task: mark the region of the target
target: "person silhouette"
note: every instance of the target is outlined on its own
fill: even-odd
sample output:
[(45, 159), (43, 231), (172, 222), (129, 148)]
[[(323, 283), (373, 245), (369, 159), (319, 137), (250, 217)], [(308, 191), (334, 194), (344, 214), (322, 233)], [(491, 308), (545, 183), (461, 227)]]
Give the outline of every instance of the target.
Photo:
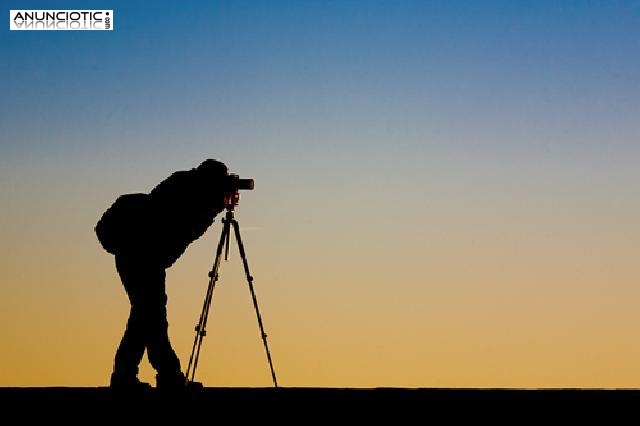
[(173, 348), (168, 335), (167, 298), (165, 287), (166, 269), (170, 268), (193, 241), (201, 237), (212, 224), (216, 216), (225, 208), (228, 192), (225, 187), (229, 171), (225, 163), (209, 158), (195, 168), (174, 172), (155, 187), (148, 193), (122, 194), (103, 214), (94, 228), (98, 239), (104, 249), (115, 256), (115, 266), (130, 302), (130, 310), (125, 330), (115, 354), (109, 388), (119, 391), (138, 391), (152, 388), (151, 384), (139, 381), (138, 370), (146, 349), (148, 359), (156, 374), (156, 389), (161, 390), (180, 390), (197, 384), (189, 383), (182, 371), (180, 361)]

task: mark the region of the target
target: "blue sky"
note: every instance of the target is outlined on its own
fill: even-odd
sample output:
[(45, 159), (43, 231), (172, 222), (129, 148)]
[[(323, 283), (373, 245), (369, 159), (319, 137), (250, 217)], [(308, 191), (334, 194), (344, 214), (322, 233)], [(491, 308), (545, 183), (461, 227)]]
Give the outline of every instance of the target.
[[(18, 153), (69, 147), (91, 155), (92, 143), (83, 136), (90, 132), (100, 138), (119, 129), (157, 129), (161, 133), (180, 126), (193, 132), (192, 138), (206, 138), (201, 129), (213, 124), (229, 130), (248, 127), (294, 127), (317, 134), (314, 124), (364, 136), (351, 147), (357, 151), (381, 132), (412, 141), (429, 131), (444, 132), (457, 149), (528, 154), (548, 149), (565, 153), (603, 149), (602, 137), (611, 136), (606, 143), (625, 151), (633, 148), (627, 136), (637, 130), (632, 121), (638, 98), (638, 6), (632, 2), (511, 2), (507, 1), (331, 2), (154, 2), (153, 8), (136, 1), (79, 3), (86, 7), (115, 9), (115, 32), (10, 32), (6, 29), (1, 53), (7, 58), (0, 69), (6, 99), (1, 116), (6, 137), (3, 145)], [(41, 128), (59, 129), (68, 139), (52, 143), (32, 135)], [(48, 2), (7, 3), (12, 7), (47, 7)], [(296, 149), (301, 140), (288, 142), (283, 148)], [(61, 9), (77, 6), (74, 2), (62, 2)], [(568, 135), (559, 142), (550, 133)]]

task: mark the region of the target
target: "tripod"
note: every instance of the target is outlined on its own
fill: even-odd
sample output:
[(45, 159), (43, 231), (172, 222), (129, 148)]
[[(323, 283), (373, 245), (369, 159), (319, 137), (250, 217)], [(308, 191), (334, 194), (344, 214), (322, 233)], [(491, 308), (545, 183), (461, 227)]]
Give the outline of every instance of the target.
[(243, 263), (245, 273), (250, 291), (267, 357), (274, 386), (278, 387), (276, 376), (267, 342), (267, 335), (264, 330), (261, 316), (259, 311), (257, 299), (253, 287), (253, 278), (250, 273), (248, 264), (243, 244), (241, 239), (238, 221), (234, 217), (234, 208), (238, 200), (237, 194), (233, 200), (227, 203), (226, 210), (226, 214), (223, 220), (223, 228), (217, 248), (215, 260), (212, 269), (208, 274), (209, 278), (209, 282), (199, 321), (195, 328), (196, 333), (186, 373), (187, 380), (193, 382), (199, 358), (199, 355), (203, 339), (206, 334), (206, 325), (208, 318), (214, 290), (219, 277), (218, 271), (220, 267), (222, 252), (224, 247), (225, 253), (225, 260), (228, 259), (230, 239), (231, 235), (231, 227), (233, 227), (239, 250)]

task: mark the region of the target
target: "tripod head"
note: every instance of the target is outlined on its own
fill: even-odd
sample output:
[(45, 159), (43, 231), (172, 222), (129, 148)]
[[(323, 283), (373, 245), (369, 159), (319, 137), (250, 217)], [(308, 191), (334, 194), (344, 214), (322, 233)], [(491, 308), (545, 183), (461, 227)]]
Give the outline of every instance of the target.
[(238, 206), (240, 198), (240, 193), (238, 192), (234, 192), (233, 194), (226, 196), (224, 200), (225, 208), (228, 212), (234, 210), (236, 206)]

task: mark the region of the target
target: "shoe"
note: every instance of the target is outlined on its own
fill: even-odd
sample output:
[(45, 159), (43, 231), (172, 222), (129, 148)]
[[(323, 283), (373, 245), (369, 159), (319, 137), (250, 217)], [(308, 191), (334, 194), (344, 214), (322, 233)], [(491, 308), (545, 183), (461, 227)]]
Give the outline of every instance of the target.
[(142, 382), (136, 377), (134, 375), (133, 377), (121, 376), (114, 373), (111, 375), (110, 386), (111, 390), (118, 393), (135, 394), (144, 393), (152, 390), (153, 388), (150, 383)]
[(196, 390), (194, 391), (200, 390), (204, 388), (203, 383), (199, 382), (188, 381), (186, 385), (186, 387), (190, 390)]
[(200, 390), (204, 386), (199, 382), (188, 381), (184, 375), (180, 371), (179, 373), (167, 374), (156, 374), (156, 386), (159, 391), (169, 393), (182, 393)]

